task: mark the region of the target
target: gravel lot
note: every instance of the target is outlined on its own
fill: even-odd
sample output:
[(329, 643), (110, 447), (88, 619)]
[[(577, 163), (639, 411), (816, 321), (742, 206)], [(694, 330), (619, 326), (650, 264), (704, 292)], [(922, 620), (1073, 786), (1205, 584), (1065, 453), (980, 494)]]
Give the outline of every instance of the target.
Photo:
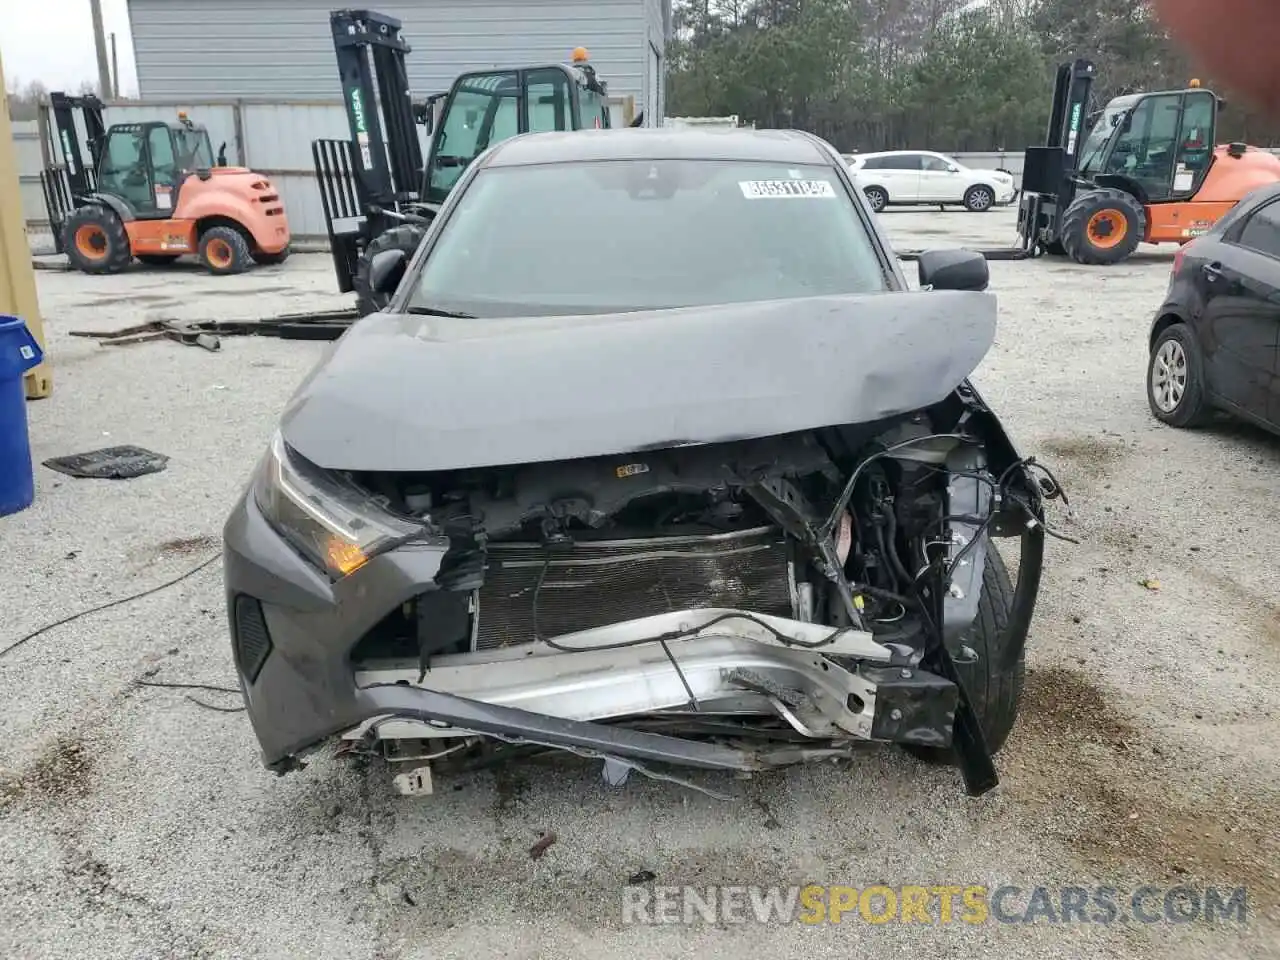
[[(1280, 441), (1235, 424), (1182, 433), (1155, 424), (1144, 403), (1145, 333), (1167, 281), (1171, 252), (1151, 249), (1118, 268), (1086, 268), (1050, 260), (991, 264), (1002, 312), (998, 343), (976, 380), (1024, 448), (1052, 466), (1071, 494), (1078, 547), (1052, 541), (1033, 636), (1023, 717), (999, 763), (1003, 786), (980, 800), (967, 799), (955, 772), (922, 766), (895, 749), (874, 749), (841, 766), (801, 769), (740, 782), (714, 776), (694, 778), (742, 797), (726, 804), (671, 784), (634, 779), (620, 791), (602, 785), (595, 766), (569, 759), (442, 782), (428, 799), (393, 796), (385, 772), (326, 757), (283, 779), (264, 771), (245, 716), (200, 709), (181, 690), (138, 687), (137, 679), (234, 686), (217, 561), (172, 588), (51, 629), (0, 660), (0, 956), (17, 958), (532, 957), (841, 958), (926, 951), (936, 957), (1280, 957), (1280, 569), (1269, 552), (1280, 537)], [(0, 649), (50, 621), (164, 583), (218, 552), (221, 524), (293, 387), (322, 353), (323, 345), (229, 338), (217, 354), (164, 342), (110, 349), (66, 335), (73, 329), (114, 329), (150, 316), (214, 318), (337, 306), (327, 256), (309, 255), (243, 277), (212, 280), (190, 267), (107, 278), (40, 272), (56, 390), (29, 409), (36, 460), (125, 442), (171, 455), (166, 472), (126, 482), (72, 480), (37, 466), (37, 505), (0, 523), (5, 589)], [(1248, 886), (1249, 924), (868, 924), (851, 915), (838, 925), (623, 925), (620, 907), (629, 876), (648, 869), (660, 884), (1064, 884)], [(888, 211), (884, 221), (902, 248), (1010, 241), (1012, 212), (982, 214)], [(547, 829), (559, 840), (536, 862), (527, 849)], [(215, 706), (235, 707), (238, 695), (193, 692)]]

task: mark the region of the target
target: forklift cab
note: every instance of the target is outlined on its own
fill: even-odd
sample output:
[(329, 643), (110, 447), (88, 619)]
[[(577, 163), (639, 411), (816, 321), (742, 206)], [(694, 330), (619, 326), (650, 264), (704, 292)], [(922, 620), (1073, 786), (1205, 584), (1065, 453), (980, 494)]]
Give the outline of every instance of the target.
[(608, 128), (610, 124), (606, 87), (587, 63), (586, 50), (575, 50), (573, 65), (557, 64), (463, 74), (455, 82), (432, 124), (433, 133), (425, 174), (424, 200), (431, 204), (441, 204), (469, 163), (490, 146), (522, 133)]
[(1210, 165), (1215, 144), (1216, 117), (1221, 103), (1213, 93), (1194, 85), (1186, 90), (1132, 95), (1115, 98), (1098, 115), (1082, 149), (1079, 170), (1081, 176), (1105, 185), (1108, 180), (1125, 182), (1140, 188), (1133, 193), (1144, 203), (1190, 199), (1197, 192)]
[(125, 200), (138, 218), (171, 217), (181, 185), (191, 173), (207, 179), (215, 162), (207, 130), (192, 123), (181, 113), (178, 126), (157, 122), (114, 125), (107, 131), (97, 173), (98, 192)]

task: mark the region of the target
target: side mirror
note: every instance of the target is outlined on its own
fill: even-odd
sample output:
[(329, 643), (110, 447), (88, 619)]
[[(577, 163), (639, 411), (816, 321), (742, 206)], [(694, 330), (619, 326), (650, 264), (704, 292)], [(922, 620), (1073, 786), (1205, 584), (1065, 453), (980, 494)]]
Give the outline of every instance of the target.
[(926, 251), (920, 254), (918, 261), (918, 274), (920, 287), (938, 290), (971, 291), (985, 291), (989, 284), (989, 268), (985, 257), (979, 253), (962, 249)]
[(403, 250), (394, 249), (380, 252), (373, 257), (369, 271), (369, 281), (371, 289), (375, 292), (390, 295), (394, 293), (404, 275), (408, 260)]

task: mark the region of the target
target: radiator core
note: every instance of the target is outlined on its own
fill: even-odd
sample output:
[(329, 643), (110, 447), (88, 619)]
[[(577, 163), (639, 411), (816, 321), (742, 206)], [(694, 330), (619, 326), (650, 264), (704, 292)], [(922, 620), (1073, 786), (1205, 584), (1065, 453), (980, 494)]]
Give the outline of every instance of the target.
[(483, 586), (478, 591), (476, 649), (491, 649), (677, 610), (712, 608), (734, 608), (782, 616), (793, 614), (793, 592), (785, 535), (774, 527), (763, 527), (723, 534), (580, 542), (563, 548), (531, 543), (490, 543)]

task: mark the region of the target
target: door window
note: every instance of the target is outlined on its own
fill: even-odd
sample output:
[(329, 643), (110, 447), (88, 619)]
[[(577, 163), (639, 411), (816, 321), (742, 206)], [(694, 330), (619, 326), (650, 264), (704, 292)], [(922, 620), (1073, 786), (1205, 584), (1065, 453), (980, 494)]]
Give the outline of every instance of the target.
[(555, 69), (538, 69), (529, 71), (526, 75), (526, 86), (528, 109), (528, 132), (566, 131), (573, 128), (570, 104), (570, 80), (563, 71)]
[(1254, 213), (1243, 226), (1238, 237), (1237, 244), (1275, 259), (1280, 259), (1280, 202), (1271, 202)]
[(877, 157), (867, 159), (864, 165), (864, 169), (873, 169), (911, 171), (919, 171), (922, 167), (920, 154), (900, 154), (891, 156)]
[(1167, 199), (1172, 191), (1176, 145), (1182, 101), (1181, 93), (1147, 96), (1133, 109), (1122, 123), (1122, 129), (1114, 144), (1104, 172), (1127, 177), (1140, 183), (1151, 200)]
[[(1213, 153), (1217, 108), (1217, 99), (1212, 93), (1206, 91), (1186, 94), (1178, 140), (1174, 191), (1178, 193), (1191, 192), (1195, 187), (1200, 174), (1207, 169)], [(1180, 181), (1178, 174), (1184, 174)]]
[(118, 196), (138, 208), (148, 208), (152, 202), (152, 187), (147, 168), (146, 155), (147, 132), (145, 127), (115, 127), (109, 132), (102, 158), (99, 176), (99, 190), (110, 195)]
[(171, 135), (168, 127), (152, 126), (148, 133), (148, 146), (150, 153), (153, 174), (156, 182), (162, 184), (171, 184), (175, 181), (178, 169)]

